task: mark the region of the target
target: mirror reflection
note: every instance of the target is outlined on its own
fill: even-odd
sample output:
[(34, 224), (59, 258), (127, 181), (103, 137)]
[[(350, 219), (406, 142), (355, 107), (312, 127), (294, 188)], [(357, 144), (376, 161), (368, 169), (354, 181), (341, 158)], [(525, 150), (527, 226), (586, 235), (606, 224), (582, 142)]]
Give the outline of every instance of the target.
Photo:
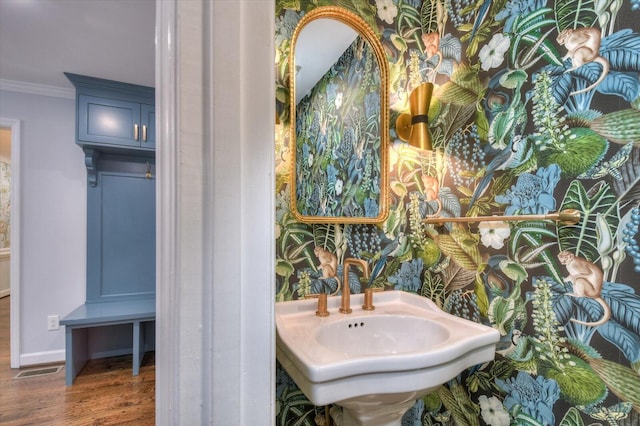
[(298, 220), (305, 222), (375, 223), (383, 221), (387, 214), (387, 166), (386, 161), (387, 129), (387, 65), (379, 41), (373, 32), (361, 19), (347, 11), (336, 8), (318, 8), (303, 17), (294, 34), (290, 65), (295, 74), (291, 81), (291, 107), (293, 152), (292, 195), (292, 209)]

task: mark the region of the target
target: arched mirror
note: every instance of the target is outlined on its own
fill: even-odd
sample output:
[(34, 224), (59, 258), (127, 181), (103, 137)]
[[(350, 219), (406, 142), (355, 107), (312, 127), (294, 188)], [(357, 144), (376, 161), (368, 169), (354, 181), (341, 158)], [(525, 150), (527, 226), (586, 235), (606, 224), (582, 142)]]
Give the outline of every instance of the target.
[(291, 210), (299, 221), (310, 223), (378, 223), (384, 221), (388, 214), (388, 64), (381, 44), (376, 34), (360, 17), (347, 10), (336, 7), (321, 7), (312, 10), (301, 19), (293, 34), (289, 66), (292, 163), (291, 174)]

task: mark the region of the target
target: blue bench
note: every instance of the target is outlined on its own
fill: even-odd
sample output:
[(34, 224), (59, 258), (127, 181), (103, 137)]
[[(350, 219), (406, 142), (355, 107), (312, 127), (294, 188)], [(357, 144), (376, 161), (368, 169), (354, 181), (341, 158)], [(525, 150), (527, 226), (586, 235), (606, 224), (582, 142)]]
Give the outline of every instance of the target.
[(140, 299), (95, 303), (88, 303), (81, 305), (61, 320), (60, 324), (65, 326), (65, 352), (66, 386), (72, 385), (75, 378), (86, 362), (89, 356), (88, 346), (89, 342), (88, 330), (92, 328), (125, 324), (131, 324), (133, 328), (132, 352), (133, 356), (133, 376), (138, 375), (140, 367), (145, 351), (145, 334), (143, 324), (149, 322), (155, 321), (155, 298)]

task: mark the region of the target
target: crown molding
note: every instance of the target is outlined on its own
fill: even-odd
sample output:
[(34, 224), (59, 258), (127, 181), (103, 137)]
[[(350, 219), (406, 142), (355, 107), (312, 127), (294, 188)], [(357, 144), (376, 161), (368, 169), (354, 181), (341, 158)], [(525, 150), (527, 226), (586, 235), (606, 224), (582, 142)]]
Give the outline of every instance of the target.
[(71, 88), (67, 88), (19, 81), (4, 79), (0, 79), (0, 90), (45, 96), (55, 97), (67, 99), (75, 99), (75, 90)]

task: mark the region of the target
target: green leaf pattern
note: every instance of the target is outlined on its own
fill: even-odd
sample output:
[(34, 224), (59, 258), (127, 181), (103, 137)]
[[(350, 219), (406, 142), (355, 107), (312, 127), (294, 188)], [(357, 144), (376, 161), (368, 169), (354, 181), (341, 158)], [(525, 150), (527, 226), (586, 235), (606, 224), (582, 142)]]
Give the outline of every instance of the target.
[[(640, 79), (640, 2), (636, 0), (460, 0), (276, 0), (276, 106), (285, 129), (289, 126), (287, 111), (289, 92), (286, 82), (291, 23), (315, 7), (335, 4), (361, 15), (380, 37), (390, 67), (389, 219), (380, 225), (308, 225), (296, 222), (289, 208), (289, 151), (294, 148), (286, 131), (276, 133), (276, 301), (297, 299), (300, 289), (335, 289), (335, 281), (323, 279), (313, 248), (320, 246), (335, 254), (340, 272), (345, 258), (354, 257), (367, 261), (376, 278), (370, 285), (413, 291), (435, 301), (441, 308), (467, 319), (495, 327), (501, 335), (494, 362), (467, 370), (418, 402), (404, 420), (402, 426), (447, 425), (630, 425), (640, 418), (640, 275), (639, 232), (633, 232), (632, 210), (640, 205)], [(419, 79), (436, 83), (429, 111), (429, 123), (437, 155), (414, 152), (396, 137), (395, 118), (409, 109), (408, 96)], [(419, 220), (437, 211), (442, 217), (504, 214), (506, 208), (542, 214), (570, 208), (581, 211), (581, 220), (574, 226), (545, 221), (524, 221), (509, 224), (505, 235), (473, 225), (425, 225)], [(597, 321), (604, 313), (594, 298), (573, 296), (575, 283), (566, 281), (567, 270), (556, 255), (565, 249), (603, 271), (601, 297), (611, 310), (610, 320), (594, 328), (570, 320)], [(601, 33), (597, 54), (609, 63), (609, 71), (598, 86), (585, 93), (571, 94), (594, 83), (603, 71), (601, 65), (587, 60), (581, 67), (556, 38), (560, 31), (596, 27)], [(294, 384), (288, 381), (278, 393), (276, 425), (318, 425), (325, 407), (314, 407)], [(363, 115), (345, 124), (325, 142), (338, 150), (351, 133), (372, 131), (376, 120)], [(499, 385), (527, 375), (536, 386), (559, 386), (559, 397), (543, 400), (541, 389), (528, 388), (538, 400)], [(515, 139), (523, 142), (515, 158), (488, 175), (492, 162)], [(540, 171), (559, 167), (561, 180), (551, 188), (541, 188)], [(344, 188), (343, 197), (363, 209), (362, 184)], [(310, 197), (318, 189), (311, 170), (301, 182)], [(438, 52), (427, 54), (424, 34), (438, 35)], [(369, 283), (349, 276), (351, 290), (362, 291)], [(403, 248), (385, 256), (394, 241)], [(480, 188), (481, 179), (488, 176), (488, 187)], [(307, 143), (315, 147), (317, 140), (311, 136)], [(504, 50), (499, 40), (509, 40)], [(474, 193), (478, 200), (469, 208)]]

